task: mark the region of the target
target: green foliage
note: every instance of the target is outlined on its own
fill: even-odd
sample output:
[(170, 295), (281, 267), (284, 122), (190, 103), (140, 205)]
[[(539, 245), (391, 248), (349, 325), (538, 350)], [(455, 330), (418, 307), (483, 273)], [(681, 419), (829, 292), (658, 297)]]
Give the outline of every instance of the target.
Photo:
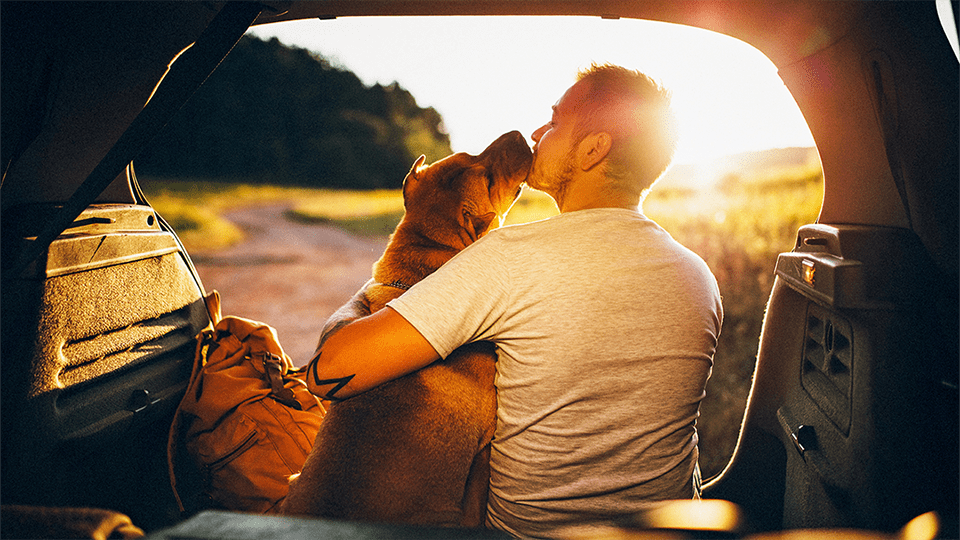
[(267, 42), (246, 36), (240, 42), (182, 110), (137, 161), (138, 170), (145, 175), (168, 177), (198, 177), (319, 187), (374, 189), (399, 187), (406, 172), (422, 152), (434, 161), (451, 153), (449, 137), (443, 130), (442, 117), (432, 108), (420, 108), (411, 94), (396, 84), (366, 87), (353, 73), (333, 67), (327, 60), (304, 49), (287, 47), (274, 38)]

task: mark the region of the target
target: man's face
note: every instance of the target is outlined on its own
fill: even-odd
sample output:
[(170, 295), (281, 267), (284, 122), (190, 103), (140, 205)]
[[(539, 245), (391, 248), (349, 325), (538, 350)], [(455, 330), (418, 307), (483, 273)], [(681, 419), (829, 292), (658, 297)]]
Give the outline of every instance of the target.
[(555, 198), (571, 180), (574, 172), (574, 154), (575, 150), (574, 131), (578, 118), (578, 110), (586, 91), (585, 85), (578, 83), (570, 88), (553, 107), (553, 113), (550, 121), (535, 131), (531, 136), (535, 143), (534, 148), (533, 164), (526, 183), (531, 187), (546, 192)]

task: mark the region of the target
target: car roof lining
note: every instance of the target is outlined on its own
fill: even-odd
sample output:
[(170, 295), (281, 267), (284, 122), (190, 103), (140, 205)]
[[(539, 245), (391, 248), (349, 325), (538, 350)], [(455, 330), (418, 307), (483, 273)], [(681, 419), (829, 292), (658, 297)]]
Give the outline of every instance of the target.
[(462, 0), (448, 1), (426, 0), (364, 0), (333, 0), (321, 2), (296, 2), (278, 8), (280, 12), (265, 10), (253, 25), (294, 20), (373, 16), (578, 16), (640, 19), (679, 24), (715, 31), (741, 40), (759, 49), (779, 68), (794, 63), (827, 47), (847, 33), (863, 15), (863, 6), (858, 2), (822, 2), (727, 0), (657, 0), (634, 3), (605, 0), (565, 0), (503, 1)]

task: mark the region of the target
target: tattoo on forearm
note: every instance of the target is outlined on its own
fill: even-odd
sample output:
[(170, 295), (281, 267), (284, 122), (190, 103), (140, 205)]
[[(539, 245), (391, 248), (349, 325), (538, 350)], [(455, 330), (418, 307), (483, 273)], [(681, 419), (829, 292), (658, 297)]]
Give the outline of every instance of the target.
[(335, 386), (324, 395), (323, 399), (334, 401), (340, 401), (340, 399), (334, 396), (355, 377), (355, 374), (339, 378), (321, 380), (319, 377), (317, 363), (316, 361), (319, 357), (319, 353), (310, 364), (310, 372), (312, 376), (314, 384), (317, 386), (321, 386), (329, 384), (335, 384)]

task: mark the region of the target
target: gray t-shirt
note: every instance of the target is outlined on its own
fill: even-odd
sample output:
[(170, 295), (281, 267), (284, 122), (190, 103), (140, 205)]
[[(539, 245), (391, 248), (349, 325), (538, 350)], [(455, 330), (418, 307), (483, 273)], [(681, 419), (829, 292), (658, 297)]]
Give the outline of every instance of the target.
[(694, 479), (698, 457), (696, 423), (721, 326), (722, 308), (716, 280), (705, 263), (651, 220), (636, 211), (608, 208), (565, 213), (543, 221), (498, 229), (480, 239), (389, 305), (421, 332), (443, 358), (465, 342), (489, 340), (499, 347), (496, 382), (498, 397), (497, 426), (492, 448), (488, 525), (523, 537), (552, 537), (567, 527), (591, 522), (594, 516), (636, 512), (656, 500), (699, 497)]

